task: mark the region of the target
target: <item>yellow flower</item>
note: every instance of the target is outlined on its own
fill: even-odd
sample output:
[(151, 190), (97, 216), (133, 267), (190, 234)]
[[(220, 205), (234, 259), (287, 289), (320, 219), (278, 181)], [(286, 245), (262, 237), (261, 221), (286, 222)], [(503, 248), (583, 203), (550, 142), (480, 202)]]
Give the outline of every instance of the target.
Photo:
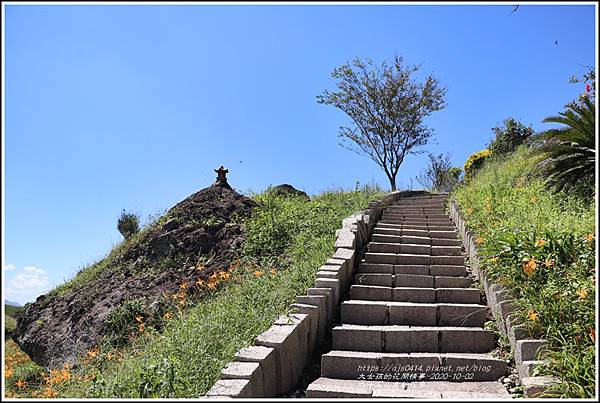
[(540, 239), (535, 242), (535, 246), (539, 248), (544, 246), (546, 243), (547, 242), (543, 239)]
[(524, 265), (523, 267), (523, 271), (528, 275), (530, 276), (534, 274), (536, 270), (537, 266), (537, 264), (534, 258), (530, 258)]
[(594, 234), (593, 233), (589, 233), (591, 234), (586, 235), (585, 239), (589, 242), (593, 242), (594, 238)]
[(496, 256), (489, 258), (489, 261), (493, 263), (496, 263), (497, 262), (499, 258)]
[(6, 378), (10, 378), (13, 374), (13, 369), (11, 368), (6, 368), (4, 372), (4, 377)]
[(265, 273), (262, 271), (256, 270), (258, 271), (254, 271), (253, 274), (256, 277), (260, 277)]
[(196, 268), (196, 270), (201, 271), (203, 271), (205, 267), (204, 265), (198, 265)]
[(143, 317), (140, 315), (139, 315), (135, 317), (135, 320), (140, 323), (143, 323)]
[(188, 284), (189, 283), (185, 282), (180, 285), (180, 289), (184, 290), (188, 288)]
[(546, 258), (543, 264), (544, 264), (545, 267), (549, 268), (553, 266), (554, 264), (553, 260), (552, 260), (548, 258)]
[(467, 215), (471, 215), (473, 212), (474, 211), (473, 208), (467, 208), (466, 211)]
[(530, 200), (531, 203), (533, 204), (537, 203), (538, 199), (536, 196), (533, 196)]
[(529, 320), (534, 321), (538, 319), (539, 314), (533, 310), (531, 310), (528, 312), (528, 316), (527, 316)]
[(170, 312), (166, 312), (163, 316), (163, 319), (167, 321), (171, 319), (172, 318), (172, 314)]
[(217, 288), (217, 283), (213, 282), (209, 282), (207, 286), (210, 290), (213, 290)]
[(226, 272), (221, 272), (219, 273), (222, 280), (226, 280), (230, 278), (231, 276), (231, 274)]
[(205, 281), (201, 279), (198, 279), (195, 284), (200, 287), (204, 285), (205, 283)]
[(27, 386), (27, 381), (26, 383), (23, 379), (19, 379), (15, 384), (15, 386), (19, 388), (23, 388)]
[(588, 293), (587, 289), (579, 289), (576, 293), (578, 296), (580, 301), (581, 300), (586, 299), (588, 295)]
[(114, 357), (115, 356), (111, 353), (107, 353), (106, 358), (108, 361), (112, 361), (112, 360)]
[(485, 238), (481, 237), (479, 237), (475, 239), (475, 243), (476, 245), (480, 245), (484, 243), (485, 242)]

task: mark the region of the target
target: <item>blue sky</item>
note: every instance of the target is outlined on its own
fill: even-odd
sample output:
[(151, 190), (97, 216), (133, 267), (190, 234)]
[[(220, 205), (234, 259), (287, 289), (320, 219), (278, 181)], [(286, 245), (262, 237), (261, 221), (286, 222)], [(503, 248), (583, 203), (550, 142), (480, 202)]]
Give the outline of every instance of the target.
[[(452, 161), (460, 167), (471, 153), (485, 147), (492, 135), (491, 128), (511, 116), (540, 131), (548, 126), (540, 122), (582, 92), (582, 87), (568, 83), (569, 76), (583, 74), (596, 60), (594, 5), (523, 5), (511, 16), (511, 5), (301, 5), (242, 6), (226, 5), (12, 6), (5, 3), (5, 34), (4, 227), (3, 270), (6, 298), (23, 303), (70, 277), (82, 266), (101, 258), (121, 237), (115, 225), (122, 208), (136, 212), (143, 217), (160, 212), (214, 181), (213, 169), (222, 164), (229, 168), (230, 184), (240, 191), (261, 191), (270, 184), (289, 183), (312, 194), (334, 187), (353, 188), (356, 182), (388, 185), (385, 175), (369, 160), (338, 146), (337, 127), (349, 123), (341, 111), (316, 103), (315, 97), (326, 89), (333, 89), (332, 69), (356, 57), (371, 57), (377, 64), (399, 53), (408, 64), (422, 64), (422, 74), (434, 73), (447, 88), (447, 108), (432, 115), (427, 121), (437, 135), (426, 151), (452, 153)], [(425, 167), (425, 156), (408, 157), (399, 171), (398, 186), (403, 188)]]

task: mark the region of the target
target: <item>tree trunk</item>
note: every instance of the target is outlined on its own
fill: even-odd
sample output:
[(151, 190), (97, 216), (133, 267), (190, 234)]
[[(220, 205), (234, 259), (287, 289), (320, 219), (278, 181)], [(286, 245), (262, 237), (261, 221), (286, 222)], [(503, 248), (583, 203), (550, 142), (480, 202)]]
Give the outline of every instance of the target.
[(394, 176), (390, 175), (388, 175), (388, 178), (390, 182), (391, 190), (393, 192), (397, 191), (396, 190), (396, 179), (394, 174)]

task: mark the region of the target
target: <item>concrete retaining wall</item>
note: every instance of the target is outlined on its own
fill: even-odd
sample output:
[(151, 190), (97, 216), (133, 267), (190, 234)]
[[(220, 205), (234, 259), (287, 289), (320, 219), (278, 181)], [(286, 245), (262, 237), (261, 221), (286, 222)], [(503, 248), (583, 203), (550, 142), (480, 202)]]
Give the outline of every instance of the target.
[(461, 236), (464, 248), (469, 259), (471, 269), (485, 292), (488, 305), (491, 309), (499, 329), (507, 336), (514, 355), (516, 367), (524, 389), (524, 394), (529, 397), (535, 397), (541, 394), (555, 378), (543, 376), (532, 376), (532, 371), (535, 366), (544, 363), (536, 358), (545, 345), (545, 340), (539, 340), (531, 339), (523, 324), (514, 313), (514, 301), (509, 291), (502, 286), (494, 283), (485, 270), (481, 268), (475, 241), (477, 235), (468, 228), (466, 221), (462, 218), (459, 207), (456, 201), (452, 199), (450, 203), (450, 215)]
[(207, 393), (206, 398), (226, 398), (237, 397), (242, 398), (275, 397), (295, 390), (305, 365), (331, 330), (332, 324), (338, 314), (340, 302), (348, 291), (360, 252), (367, 243), (376, 223), (381, 217), (383, 209), (403, 197), (421, 192), (393, 192), (385, 195), (379, 200), (370, 203), (368, 208), (342, 220), (342, 227), (336, 231), (336, 239), (333, 256), (320, 267), (315, 269), (318, 275), (312, 288), (307, 288), (306, 295), (298, 296), (296, 303), (290, 306), (291, 310), (297, 312), (279, 317), (268, 330), (258, 336), (255, 345), (240, 349), (233, 360), (222, 370), (221, 377)]

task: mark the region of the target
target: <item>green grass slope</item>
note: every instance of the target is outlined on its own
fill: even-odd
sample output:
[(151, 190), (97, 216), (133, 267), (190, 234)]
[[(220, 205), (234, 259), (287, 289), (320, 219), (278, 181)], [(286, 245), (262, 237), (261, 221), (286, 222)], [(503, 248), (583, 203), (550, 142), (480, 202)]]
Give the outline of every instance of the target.
[(543, 354), (549, 365), (537, 369), (538, 373), (557, 376), (561, 381), (552, 388), (552, 393), (564, 397), (593, 397), (595, 386), (595, 275), (595, 206), (593, 200), (584, 200), (566, 193), (554, 193), (547, 191), (541, 178), (536, 178), (532, 173), (536, 157), (525, 148), (521, 148), (505, 159), (487, 162), (480, 172), (453, 192), (470, 227), (475, 230), (484, 267), (494, 280), (513, 292), (517, 303), (517, 311), (533, 337), (547, 339), (550, 349)]

